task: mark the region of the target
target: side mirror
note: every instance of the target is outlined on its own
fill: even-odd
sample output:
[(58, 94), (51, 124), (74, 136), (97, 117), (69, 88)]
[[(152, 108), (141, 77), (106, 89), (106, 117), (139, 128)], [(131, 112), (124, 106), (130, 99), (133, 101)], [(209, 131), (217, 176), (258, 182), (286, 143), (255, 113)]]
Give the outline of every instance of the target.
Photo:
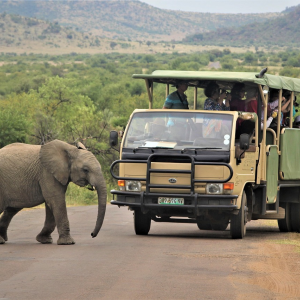
[(118, 145), (118, 132), (116, 131), (111, 131), (110, 134), (109, 143), (111, 147), (114, 147)]
[(250, 145), (250, 138), (249, 134), (245, 133), (244, 133), (240, 135), (240, 149), (245, 151), (249, 149)]
[(246, 133), (244, 133), (240, 135), (240, 150), (242, 150), (242, 151), (236, 159), (237, 163), (238, 166), (241, 162), (242, 155), (246, 152), (245, 151), (249, 149), (250, 145), (250, 135)]

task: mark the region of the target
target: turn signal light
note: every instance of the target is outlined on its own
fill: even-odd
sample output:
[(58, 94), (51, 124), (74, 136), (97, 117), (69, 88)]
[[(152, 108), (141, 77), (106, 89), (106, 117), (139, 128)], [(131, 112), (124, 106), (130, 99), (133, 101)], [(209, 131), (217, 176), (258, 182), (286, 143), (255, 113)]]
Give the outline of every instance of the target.
[(230, 183), (224, 183), (223, 186), (223, 193), (227, 195), (228, 195), (232, 194), (234, 187), (234, 183), (232, 183), (228, 182)]
[(223, 186), (223, 190), (233, 190), (234, 188), (234, 183), (229, 183), (231, 182), (227, 183), (224, 183)]
[(121, 187), (125, 187), (125, 180), (118, 180), (118, 186)]

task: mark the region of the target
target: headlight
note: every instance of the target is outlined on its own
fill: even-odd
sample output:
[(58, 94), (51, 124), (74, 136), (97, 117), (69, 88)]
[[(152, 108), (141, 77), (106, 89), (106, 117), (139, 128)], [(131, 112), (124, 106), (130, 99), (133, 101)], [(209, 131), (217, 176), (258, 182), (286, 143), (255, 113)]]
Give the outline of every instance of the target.
[(214, 183), (210, 183), (206, 185), (206, 193), (209, 194), (222, 194), (223, 192), (223, 184)]
[(127, 191), (133, 191), (137, 192), (141, 191), (141, 183), (138, 181), (130, 181), (126, 180), (125, 183), (126, 192)]

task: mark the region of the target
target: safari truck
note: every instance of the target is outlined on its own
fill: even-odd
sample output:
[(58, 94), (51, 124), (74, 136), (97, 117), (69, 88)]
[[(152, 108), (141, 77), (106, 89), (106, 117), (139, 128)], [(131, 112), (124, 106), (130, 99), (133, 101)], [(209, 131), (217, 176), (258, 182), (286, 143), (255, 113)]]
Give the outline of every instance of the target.
[[(132, 78), (145, 80), (149, 101), (149, 109), (137, 109), (132, 112), (120, 143), (118, 139), (118, 132), (112, 131), (110, 135), (110, 146), (120, 147), (120, 159), (111, 164), (111, 174), (118, 182), (118, 190), (112, 190), (113, 199), (110, 204), (127, 207), (134, 213), (134, 226), (136, 235), (148, 235), (152, 221), (160, 222), (196, 223), (200, 230), (225, 230), (230, 224), (230, 234), (233, 239), (241, 239), (246, 235), (246, 222), (259, 219), (276, 219), (281, 232), (300, 232), (300, 129), (293, 127), (293, 110), (295, 94), (300, 92), (300, 79), (271, 75), (264, 69), (259, 74), (252, 72), (176, 71), (158, 70), (150, 74), (134, 74)], [(204, 88), (212, 81), (217, 83), (220, 88), (230, 91), (236, 82), (244, 83), (247, 88), (257, 89), (257, 112), (233, 111), (219, 111), (199, 110), (197, 106), (199, 90)], [(170, 86), (175, 85), (178, 80), (186, 81), (190, 89), (194, 89), (194, 101), (189, 100), (191, 108), (186, 110), (166, 109), (153, 109), (153, 101), (160, 101), (162, 106), (165, 99), (155, 99), (155, 88), (162, 83), (166, 88), (166, 95), (170, 94)], [(267, 128), (269, 94), (273, 89), (279, 93), (277, 127)], [(290, 106), (289, 121), (287, 125), (282, 125), (281, 103), (283, 91), (290, 91)], [(249, 123), (252, 130), (237, 135), (237, 124)]]

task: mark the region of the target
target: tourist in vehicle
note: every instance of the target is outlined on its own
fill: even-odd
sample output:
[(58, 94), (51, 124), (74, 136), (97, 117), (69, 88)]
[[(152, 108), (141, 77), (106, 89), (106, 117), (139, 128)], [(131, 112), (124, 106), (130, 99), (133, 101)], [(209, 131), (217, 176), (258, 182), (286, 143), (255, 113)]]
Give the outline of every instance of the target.
[[(287, 117), (287, 113), (289, 113), (290, 109), (290, 101), (291, 93), (288, 91), (287, 90), (283, 90), (282, 100), (281, 105), (281, 119), (280, 126), (284, 126), (286, 117)], [(272, 90), (270, 94), (270, 101), (268, 105), (268, 111), (278, 110), (279, 96), (279, 90)], [(270, 127), (277, 128), (277, 121), (275, 120), (271, 123)], [(294, 116), (295, 112), (295, 110), (293, 114)]]
[[(257, 106), (258, 104), (258, 92), (257, 88), (248, 88), (246, 94), (246, 101), (245, 99), (246, 107), (246, 111), (249, 112), (253, 112), (257, 114), (258, 110)], [(277, 115), (278, 111), (276, 107), (275, 108), (271, 108), (268, 104), (268, 118), (266, 123), (266, 127), (269, 128), (273, 120), (277, 118)], [(263, 122), (264, 114), (263, 109), (262, 107), (261, 120), (261, 131), (263, 128)], [(241, 128), (241, 132), (243, 129), (244, 128)], [(243, 121), (242, 125), (244, 123)], [(254, 129), (254, 124), (253, 127)]]
[[(207, 98), (205, 101), (204, 106), (204, 110), (229, 111), (230, 109), (230, 96), (226, 97), (226, 92), (224, 89), (220, 94), (220, 89), (217, 83), (213, 82), (210, 82), (206, 87), (204, 91), (204, 95), (205, 94)], [(223, 102), (225, 98), (225, 105)]]
[(184, 92), (188, 89), (188, 83), (185, 81), (177, 81), (175, 86), (177, 90), (172, 93), (168, 95), (163, 106), (164, 109), (189, 109), (189, 104), (187, 100), (187, 97)]
[(233, 111), (245, 111), (245, 100), (241, 100), (245, 97), (245, 84), (243, 83), (235, 83), (231, 91), (231, 94), (232, 98), (230, 102), (230, 110)]

